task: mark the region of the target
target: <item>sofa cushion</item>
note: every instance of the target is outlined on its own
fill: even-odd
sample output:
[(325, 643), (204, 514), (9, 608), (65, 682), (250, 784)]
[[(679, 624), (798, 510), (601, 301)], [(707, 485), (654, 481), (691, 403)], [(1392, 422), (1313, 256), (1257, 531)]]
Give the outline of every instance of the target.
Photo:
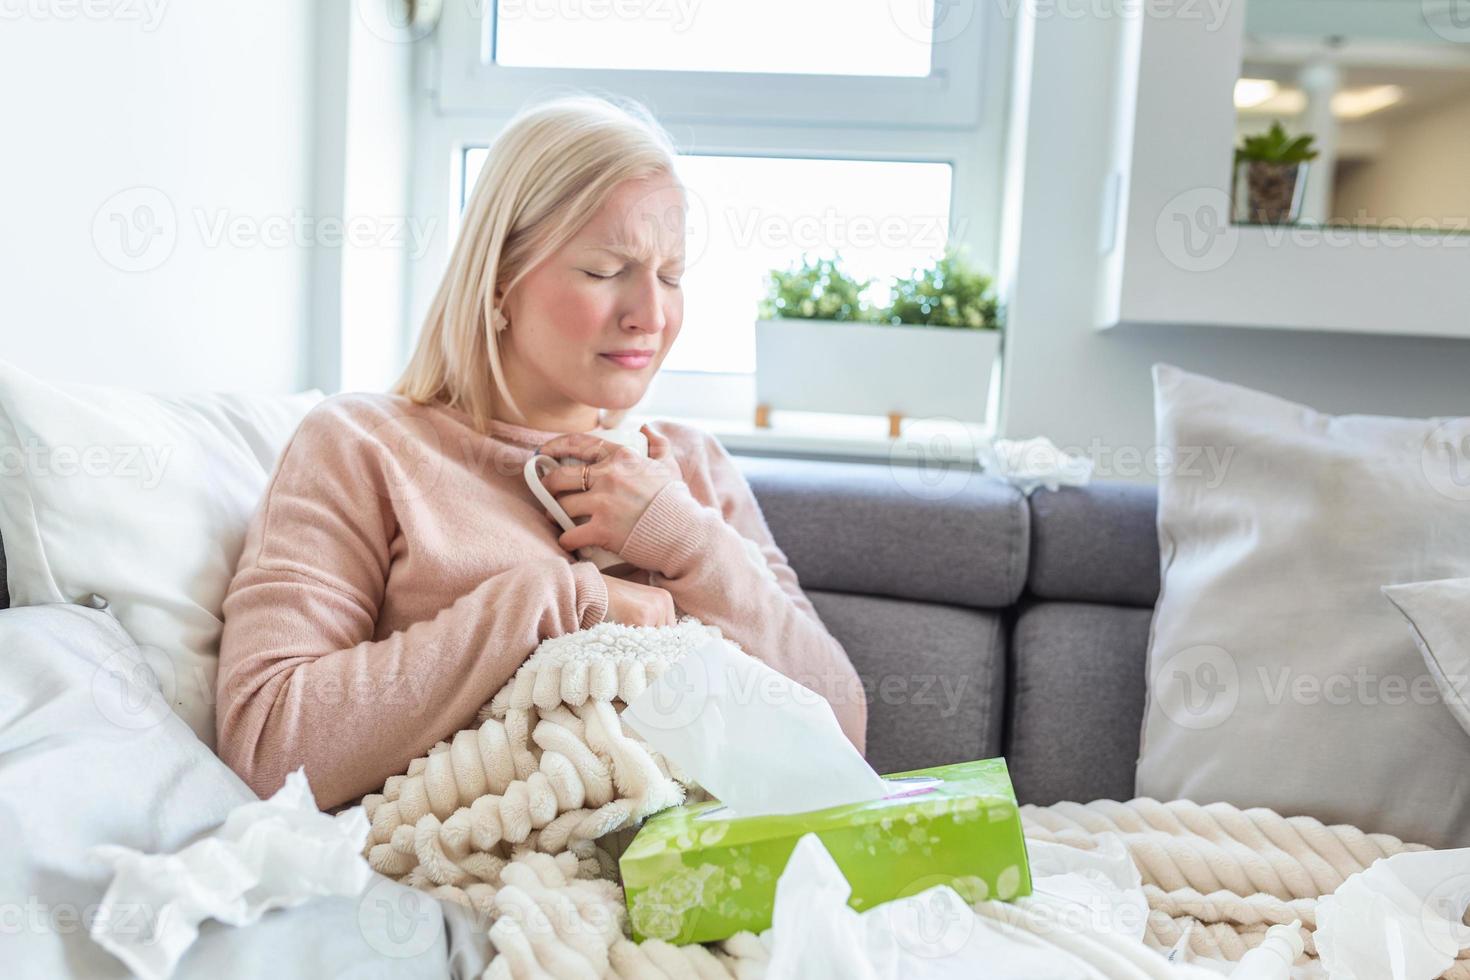
[(868, 701), (866, 757), (880, 774), (999, 756), (1005, 675), (1005, 631), (1000, 614), (943, 605), (809, 590), (808, 596), (831, 633), (844, 647), (863, 682)]
[(1139, 796), (1256, 806), (1343, 823), (1440, 848), (1470, 846), (1470, 743), (1443, 699), (1402, 618), (1381, 592), (1382, 586), (1470, 576), (1470, 506), (1459, 469), (1470, 420), (1327, 415), (1277, 397), (1161, 365), (1155, 367), (1158, 443), (1164, 447), (1212, 447), (1230, 462), (1218, 481), (1176, 470), (1161, 478), (1159, 513), (1163, 584), (1150, 639), (1147, 710), (1136, 783)]
[(1046, 805), (1063, 800), (1085, 802), (1097, 799), (1127, 800), (1133, 797), (1134, 774), (1145, 702), (1145, 670), (1151, 610), (1085, 603), (1042, 602), (1028, 608), (1018, 617), (1013, 634), (1005, 751), (1014, 786), (1021, 802)]
[(736, 456), (775, 538), (805, 588), (918, 600), (981, 608), (1000, 608), (1013, 604), (1024, 586), (1029, 548), (1029, 515), (1023, 495), (1005, 482), (976, 473), (952, 473), (925, 491), (925, 478), (912, 468), (878, 464)]
[(1110, 603), (1152, 608), (1159, 591), (1159, 551), (1156, 527), (1157, 492), (1155, 486), (1103, 481), (1080, 487), (1063, 487), (1056, 491), (1038, 490), (1029, 498), (1032, 530), (1028, 588), (1039, 598)]

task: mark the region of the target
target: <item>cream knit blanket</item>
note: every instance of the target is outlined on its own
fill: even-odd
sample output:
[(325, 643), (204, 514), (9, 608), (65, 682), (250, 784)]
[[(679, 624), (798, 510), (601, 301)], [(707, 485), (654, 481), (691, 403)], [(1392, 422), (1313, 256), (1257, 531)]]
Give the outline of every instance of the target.
[[(618, 712), (674, 661), (721, 632), (686, 615), (672, 627), (644, 628), (608, 623), (545, 641), (481, 712), (478, 727), (460, 731), (362, 801), (373, 827), (365, 853), (375, 871), (461, 904), (484, 916), (497, 955), (484, 973), (486, 978), (757, 978), (770, 955), (765, 941), (746, 933), (710, 947), (631, 942), (615, 859), (644, 818), (702, 792), (622, 726)], [(1151, 913), (1145, 942), (1156, 948), (1171, 948), (1192, 923), (1191, 946), (1197, 955), (1235, 960), (1260, 941), (1269, 925), (1301, 919), (1311, 956), (1316, 900), (1380, 857), (1422, 848), (1392, 838), (1264, 810), (1141, 799), (1021, 808), (1027, 838), (1095, 848), (1102, 832), (1121, 835), (1141, 873)], [(1025, 928), (1026, 913), (987, 902), (976, 911)], [(1470, 980), (1463, 960), (1445, 976)]]

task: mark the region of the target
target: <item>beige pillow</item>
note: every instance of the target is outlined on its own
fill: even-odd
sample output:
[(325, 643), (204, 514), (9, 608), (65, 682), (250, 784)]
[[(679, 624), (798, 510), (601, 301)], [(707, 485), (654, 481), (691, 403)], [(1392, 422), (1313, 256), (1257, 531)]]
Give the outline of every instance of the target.
[[(1158, 523), (1163, 581), (1150, 638), (1147, 705), (1136, 789), (1141, 796), (1268, 807), (1441, 847), (1470, 845), (1470, 744), (1382, 586), (1470, 575), (1470, 491), (1456, 470), (1470, 421), (1325, 415), (1278, 398), (1161, 365), (1154, 369), (1158, 439), (1168, 468), (1160, 480)], [(1189, 460), (1213, 452), (1224, 469), (1186, 466)]]

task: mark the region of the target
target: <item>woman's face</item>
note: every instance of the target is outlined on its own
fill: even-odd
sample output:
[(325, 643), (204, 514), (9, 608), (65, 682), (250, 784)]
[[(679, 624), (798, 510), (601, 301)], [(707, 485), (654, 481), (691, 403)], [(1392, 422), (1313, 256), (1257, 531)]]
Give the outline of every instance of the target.
[(623, 181), (596, 214), (568, 243), (532, 269), (500, 304), (511, 325), (499, 335), (507, 385), (526, 416), (512, 421), (538, 428), (569, 431), (590, 429), (596, 422), (596, 408), (627, 409), (639, 402), (682, 326), (683, 298), (680, 280), (684, 270), (685, 212), (682, 190), (672, 175)]

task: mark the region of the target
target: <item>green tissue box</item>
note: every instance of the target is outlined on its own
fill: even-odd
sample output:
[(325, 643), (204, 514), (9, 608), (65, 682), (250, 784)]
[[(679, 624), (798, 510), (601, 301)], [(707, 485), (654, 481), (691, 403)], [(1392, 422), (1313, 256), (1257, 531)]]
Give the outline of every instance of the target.
[(718, 941), (743, 930), (758, 932), (770, 927), (777, 881), (801, 835), (816, 832), (852, 887), (849, 905), (858, 911), (941, 884), (949, 884), (968, 902), (993, 897), (1008, 901), (1031, 893), (1031, 881), (1018, 806), (1004, 759), (997, 758), (925, 769), (883, 777), (894, 786), (884, 799), (795, 814), (741, 818), (722, 818), (723, 804), (713, 801), (669, 809), (648, 819), (619, 860), (634, 939), (658, 938), (677, 944)]

